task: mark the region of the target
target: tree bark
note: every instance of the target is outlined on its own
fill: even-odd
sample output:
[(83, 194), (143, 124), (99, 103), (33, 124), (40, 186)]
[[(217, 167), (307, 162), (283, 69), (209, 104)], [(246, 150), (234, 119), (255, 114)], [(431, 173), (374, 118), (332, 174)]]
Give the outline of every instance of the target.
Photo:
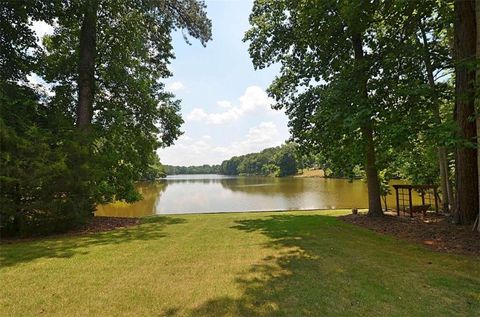
[[(475, 59), (476, 47), (475, 0), (455, 0), (455, 29), (454, 33), (455, 51), (456, 94), (455, 109), (455, 115), (457, 126), (457, 135), (460, 140), (476, 144), (476, 134), (475, 107), (474, 103), (475, 95), (475, 67), (472, 66)], [(477, 216), (479, 203), (477, 153), (475, 148), (462, 144), (458, 144), (456, 151), (456, 177), (457, 193), (456, 220), (462, 224), (466, 224), (473, 223)]]
[[(476, 79), (475, 88), (476, 86), (475, 95), (475, 99), (477, 115), (477, 136), (480, 136), (480, 0), (476, 0), (475, 8), (476, 16), (476, 60), (477, 64), (476, 73)], [(477, 170), (479, 178), (479, 185), (480, 183), (480, 143), (477, 138), (477, 164), (478, 168)], [(480, 233), (480, 210), (478, 215), (477, 213), (477, 221), (476, 223), (477, 227), (473, 229), (477, 229)], [(480, 185), (479, 187), (479, 201), (480, 199)]]
[(80, 41), (78, 73), (78, 94), (77, 117), (77, 126), (82, 130), (88, 130), (92, 121), (93, 115), (93, 107), (95, 91), (95, 68), (96, 46), (96, 30), (97, 18), (98, 0), (86, 0), (84, 7), (84, 13), (80, 33)]
[(378, 177), (378, 172), (376, 164), (376, 157), (374, 141), (373, 136), (373, 130), (371, 127), (371, 122), (369, 122), (366, 127), (362, 129), (363, 138), (366, 143), (365, 147), (366, 163), (366, 173), (367, 179), (368, 199), (369, 205), (368, 216), (379, 216), (383, 215), (383, 211), (381, 206), (380, 189), (380, 185)]
[[(365, 146), (365, 167), (367, 179), (368, 199), (369, 206), (368, 215), (371, 216), (380, 216), (384, 214), (381, 205), (380, 184), (378, 176), (378, 171), (376, 163), (376, 158), (374, 136), (373, 123), (371, 119), (367, 118), (365, 123), (361, 130)], [(352, 35), (352, 43), (354, 51), (354, 56), (357, 66), (358, 73), (357, 77), (359, 89), (359, 97), (367, 102), (368, 96), (367, 83), (368, 79), (365, 75), (366, 71), (363, 69), (365, 56), (363, 50), (362, 38), (360, 34), (356, 33)]]
[(450, 179), (450, 170), (448, 162), (448, 157), (447, 148), (443, 146), (442, 146), (438, 148), (438, 155), (442, 157), (439, 159), (441, 166), (440, 168), (443, 168), (445, 177), (445, 181), (446, 191), (444, 195), (447, 195), (448, 199), (449, 206), (448, 211), (452, 211), (455, 207), (455, 198), (454, 194), (453, 185)]

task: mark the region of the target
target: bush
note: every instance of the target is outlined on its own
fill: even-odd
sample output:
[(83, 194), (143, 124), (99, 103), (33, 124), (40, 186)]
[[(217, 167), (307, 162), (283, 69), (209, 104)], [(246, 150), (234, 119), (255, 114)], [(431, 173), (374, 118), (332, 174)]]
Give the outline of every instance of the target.
[(5, 84), (0, 91), (0, 162), (0, 235), (5, 236), (19, 235), (24, 236), (39, 235), (65, 231), (83, 224), (93, 213), (94, 204), (89, 183), (91, 176), (84, 165), (80, 163), (88, 154), (88, 150), (75, 140), (75, 132), (70, 125), (60, 126), (58, 120), (55, 128), (50, 126), (50, 116), (55, 114), (39, 103), (35, 94), (28, 88)]

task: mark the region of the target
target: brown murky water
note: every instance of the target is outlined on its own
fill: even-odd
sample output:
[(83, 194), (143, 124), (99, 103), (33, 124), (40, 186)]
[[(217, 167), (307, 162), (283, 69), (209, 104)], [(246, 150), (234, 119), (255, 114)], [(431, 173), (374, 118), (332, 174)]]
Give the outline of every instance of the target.
[[(357, 180), (351, 182), (343, 179), (307, 178), (238, 177), (230, 177), (218, 175), (183, 175), (179, 176), (171, 176), (153, 183), (139, 183), (138, 188), (145, 199), (133, 204), (119, 202), (98, 207), (96, 214), (102, 216), (113, 216), (134, 217), (158, 214), (202, 213), (217, 212), (262, 211), (271, 210), (325, 209), (336, 208), (366, 208), (368, 204), (367, 195), (367, 186), (363, 181)], [(394, 191), (392, 187), (392, 194), (388, 198), (387, 203), (388, 207), (395, 207)]]

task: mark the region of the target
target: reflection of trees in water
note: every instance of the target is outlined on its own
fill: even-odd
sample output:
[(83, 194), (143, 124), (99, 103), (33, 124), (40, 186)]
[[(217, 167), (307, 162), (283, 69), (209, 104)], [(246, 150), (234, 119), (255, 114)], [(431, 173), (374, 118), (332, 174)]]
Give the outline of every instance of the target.
[(121, 201), (106, 205), (97, 206), (96, 216), (135, 217), (146, 216), (155, 214), (155, 207), (162, 194), (166, 189), (168, 185), (167, 182), (161, 181), (159, 182), (143, 182), (137, 184), (137, 189), (144, 198), (140, 201), (130, 204)]
[(218, 183), (222, 180), (219, 178), (203, 179), (197, 178), (199, 179), (192, 178), (194, 179), (183, 179), (173, 178), (171, 179), (165, 179), (160, 182), (163, 182), (173, 184), (190, 183), (188, 184), (197, 183), (207, 184), (214, 183)]
[(233, 192), (240, 192), (250, 194), (258, 194), (268, 196), (277, 196), (280, 194), (287, 197), (302, 194), (306, 189), (306, 185), (304, 179), (287, 177), (288, 178), (260, 177), (255, 177), (243, 177), (232, 179), (225, 179), (221, 180), (222, 187)]

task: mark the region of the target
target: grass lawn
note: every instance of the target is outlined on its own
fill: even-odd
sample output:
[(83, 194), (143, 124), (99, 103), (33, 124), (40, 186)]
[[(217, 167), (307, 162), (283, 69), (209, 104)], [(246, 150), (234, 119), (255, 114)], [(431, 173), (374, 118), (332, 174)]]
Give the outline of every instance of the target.
[(337, 218), (341, 211), (325, 212), (239, 213), (202, 215), (179, 215), (148, 218), (138, 227), (79, 237), (57, 237), (27, 242), (1, 245), (0, 292), (0, 316), (321, 316), (330, 315), (353, 316), (480, 316), (480, 258), (437, 253), (415, 245), (344, 223)]

